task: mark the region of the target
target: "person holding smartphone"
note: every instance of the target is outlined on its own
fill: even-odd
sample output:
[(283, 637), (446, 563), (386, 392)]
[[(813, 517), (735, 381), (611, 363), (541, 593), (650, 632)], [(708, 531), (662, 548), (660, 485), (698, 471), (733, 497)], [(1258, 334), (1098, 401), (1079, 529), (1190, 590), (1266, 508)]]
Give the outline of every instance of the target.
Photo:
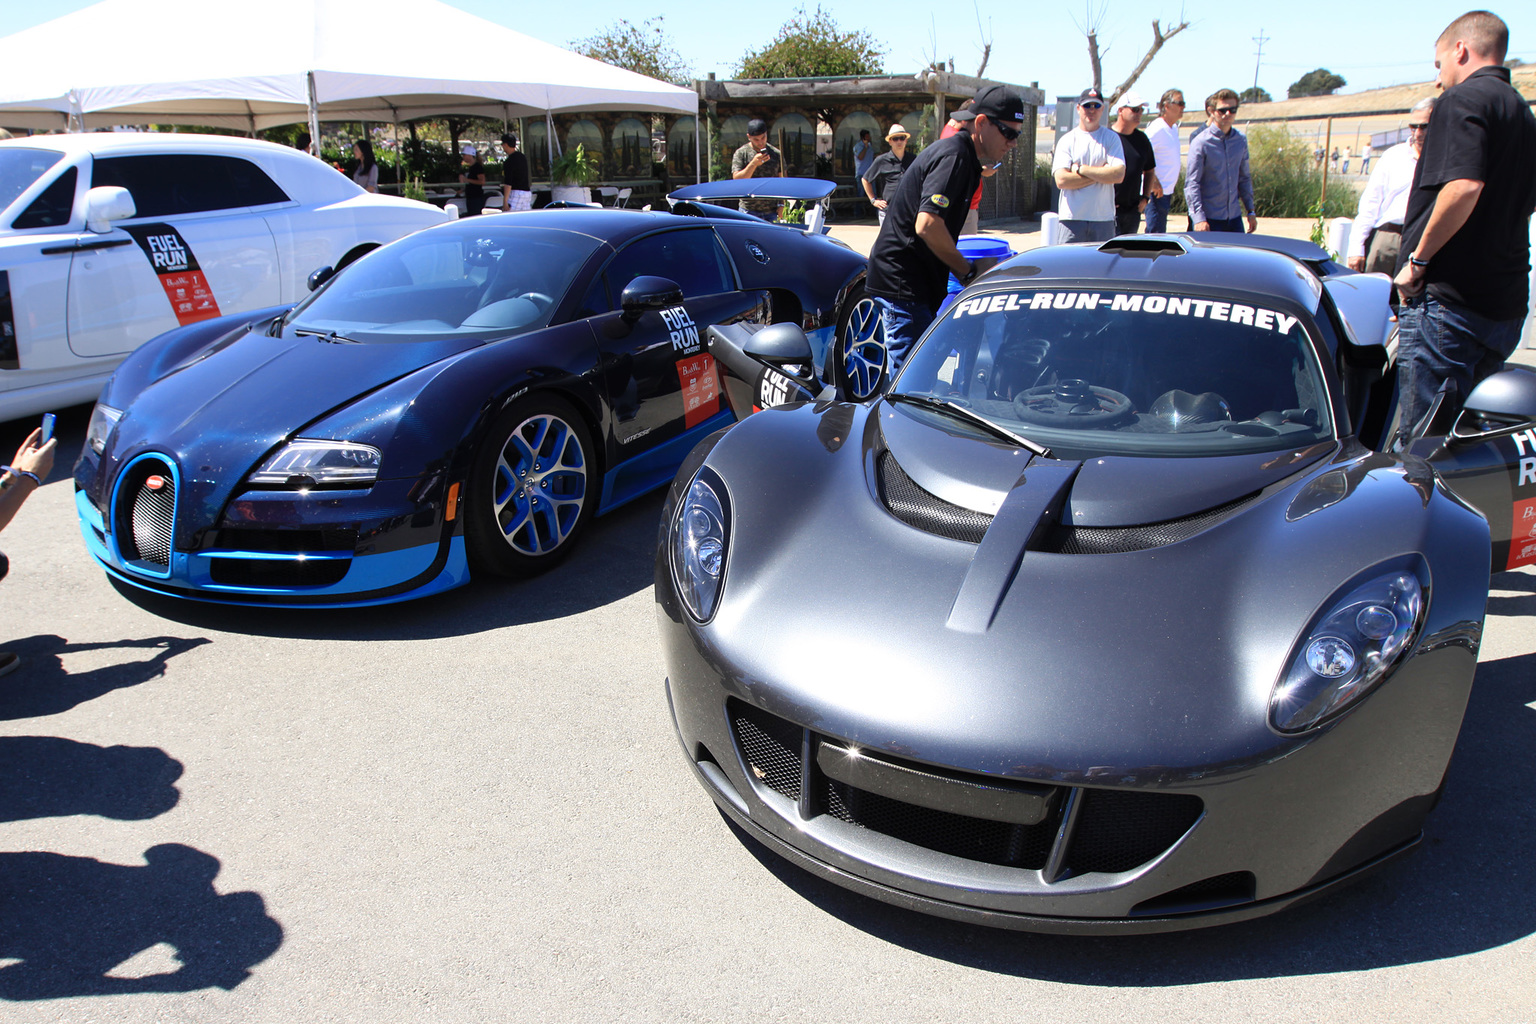
[[(52, 436), (53, 414), (47, 414), (43, 426), (33, 430), (18, 449), (10, 465), (0, 467), (0, 531), (8, 525), (29, 495), (38, 488), (52, 470), (56, 441)], [(0, 677), (18, 668), (21, 659), (13, 652), (0, 650)], [(8, 558), (0, 551), (0, 580), (8, 573)]]

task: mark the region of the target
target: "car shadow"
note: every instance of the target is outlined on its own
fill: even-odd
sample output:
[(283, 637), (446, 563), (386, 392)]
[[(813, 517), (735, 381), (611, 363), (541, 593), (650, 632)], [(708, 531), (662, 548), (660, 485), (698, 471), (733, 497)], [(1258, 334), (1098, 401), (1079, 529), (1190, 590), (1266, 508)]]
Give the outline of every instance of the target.
[(657, 525), (665, 496), (663, 489), (593, 521), (568, 558), (550, 571), (528, 580), (477, 579), (454, 591), (393, 605), (340, 609), (230, 606), (163, 596), (114, 582), (122, 596), (150, 613), (192, 627), (238, 634), (305, 639), (388, 640), (436, 639), (475, 634), (514, 625), (558, 619), (610, 604), (648, 588), (653, 582)]
[(1336, 894), (1254, 921), (1201, 930), (1134, 937), (1080, 937), (1012, 932), (947, 921), (891, 906), (840, 888), (793, 866), (731, 824), (752, 854), (790, 889), (837, 918), (872, 935), (932, 957), (995, 973), (1074, 984), (1113, 987), (1152, 987), (1365, 970), (1445, 959), (1495, 948), (1536, 933), (1536, 873), (1519, 868), (1527, 851), (1536, 848), (1536, 817), (1528, 812), (1536, 796), (1536, 778), (1519, 767), (1536, 759), (1536, 653), (1480, 664), (1443, 800), (1428, 822), (1424, 842), (1410, 853)]
[[(183, 992), (212, 987), (233, 989), (249, 976), (249, 968), (269, 957), (282, 943), (283, 931), (254, 891), (220, 895), (213, 887), (220, 861), (207, 854), (182, 844), (162, 844), (144, 851), (145, 866), (123, 865), (47, 852), (0, 852), (0, 958), (18, 961), (0, 967), (0, 999), (15, 1001), (145, 992)], [(162, 944), (174, 948), (175, 954), (154, 955)]]
[(1490, 590), (1513, 592), (1519, 596), (1490, 595), (1486, 611), (1490, 615), (1513, 616), (1530, 616), (1536, 613), (1536, 576), (1526, 572), (1509, 571), (1493, 574), (1490, 583)]
[(180, 795), (174, 784), (183, 773), (183, 765), (158, 748), (120, 746), (103, 747), (57, 737), (35, 736), (0, 736), (0, 804), (0, 822), (82, 814), (91, 814), (118, 820), (145, 820), (175, 808)]
[[(22, 662), (15, 671), (0, 679), (0, 720), (13, 720), (58, 714), (117, 689), (133, 686), (163, 675), (170, 658), (211, 642), (208, 638), (154, 637), (92, 643), (71, 643), (58, 635), (44, 634), (7, 642), (6, 647), (20, 656)], [(152, 651), (147, 657), (72, 674), (64, 668), (62, 655), (113, 649)]]

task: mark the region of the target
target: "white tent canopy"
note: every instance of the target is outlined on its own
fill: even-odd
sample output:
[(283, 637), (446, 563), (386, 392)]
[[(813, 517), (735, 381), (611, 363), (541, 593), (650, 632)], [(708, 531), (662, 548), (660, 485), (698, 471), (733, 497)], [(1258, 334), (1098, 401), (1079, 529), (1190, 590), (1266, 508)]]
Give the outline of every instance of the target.
[(91, 128), (142, 122), (207, 125), (252, 131), (307, 120), (395, 122), (451, 113), (507, 119), (551, 112), (622, 110), (697, 113), (696, 93), (578, 55), (433, 0), (204, 0), (105, 0), (99, 3), (0, 40), (0, 125), (38, 129)]

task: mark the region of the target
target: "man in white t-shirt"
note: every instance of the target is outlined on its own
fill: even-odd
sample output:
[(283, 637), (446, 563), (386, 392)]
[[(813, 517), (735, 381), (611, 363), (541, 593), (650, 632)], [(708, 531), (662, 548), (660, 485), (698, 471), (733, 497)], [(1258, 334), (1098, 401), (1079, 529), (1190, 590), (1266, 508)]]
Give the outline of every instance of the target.
[(1115, 209), (1114, 188), (1124, 177), (1125, 165), (1120, 137), (1114, 130), (1102, 124), (1104, 100), (1098, 89), (1090, 87), (1081, 93), (1077, 106), (1078, 126), (1063, 136), (1056, 146), (1053, 162), (1054, 180), (1061, 190), (1059, 214), (1065, 242), (1088, 242), (1105, 241), (1115, 236)]
[(1181, 89), (1168, 89), (1159, 100), (1159, 115), (1145, 131), (1152, 145), (1155, 160), (1154, 181), (1151, 190), (1151, 197), (1146, 208), (1146, 232), (1150, 234), (1166, 232), (1168, 214), (1180, 174), (1181, 148), (1178, 125), (1185, 111), (1185, 101)]

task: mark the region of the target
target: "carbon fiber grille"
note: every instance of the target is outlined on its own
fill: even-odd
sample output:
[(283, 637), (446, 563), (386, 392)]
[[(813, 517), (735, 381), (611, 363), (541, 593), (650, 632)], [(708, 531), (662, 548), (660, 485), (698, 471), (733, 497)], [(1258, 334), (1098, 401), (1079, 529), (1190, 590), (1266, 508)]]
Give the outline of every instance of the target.
[(1039, 549), (1064, 554), (1091, 554), (1124, 553), (1167, 545), (1189, 538), (1238, 512), (1258, 497), (1257, 492), (1237, 500), (1184, 518), (1137, 526), (1108, 528), (1057, 526), (1050, 531)]
[(788, 799), (798, 801), (801, 793), (803, 730), (798, 726), (739, 701), (731, 700), (728, 709), (738, 744), (748, 768), (757, 779)]
[(953, 539), (979, 545), (992, 521), (993, 516), (949, 503), (922, 489), (906, 475), (889, 451), (882, 451), (878, 459), (878, 480), (881, 499), (890, 512), (903, 522), (920, 530)]
[(1110, 790), (1084, 790), (1082, 796), (1084, 803), (1068, 848), (1066, 863), (1072, 873), (1128, 871), (1160, 855), (1189, 830), (1203, 812), (1203, 800), (1192, 795)]
[(175, 497), (173, 479), (169, 467), (152, 461), (135, 464), (134, 479), (123, 499), (129, 503), (129, 528), (133, 549), (132, 559), (163, 567), (169, 566), (174, 530)]
[(824, 804), (828, 814), (841, 820), (934, 851), (986, 863), (1033, 869), (1044, 867), (1058, 823), (1058, 814), (1035, 826), (997, 822), (916, 806), (827, 779), (825, 783)]
[(212, 582), (223, 585), (268, 588), (293, 588), (326, 586), (338, 583), (344, 578), (351, 564), (350, 559), (321, 559), (301, 561), (219, 558), (211, 558), (209, 571)]

